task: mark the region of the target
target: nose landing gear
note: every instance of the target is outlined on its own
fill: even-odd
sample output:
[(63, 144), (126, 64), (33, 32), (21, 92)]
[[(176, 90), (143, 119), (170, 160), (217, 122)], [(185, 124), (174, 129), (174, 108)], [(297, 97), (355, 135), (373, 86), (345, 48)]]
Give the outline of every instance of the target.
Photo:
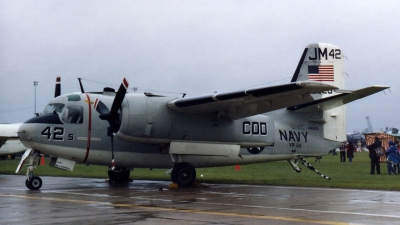
[(31, 190), (39, 190), (41, 187), (43, 183), (41, 178), (37, 176), (34, 176), (34, 170), (39, 163), (39, 153), (32, 149), (27, 149), (23, 155), (19, 164), (15, 172), (18, 173), (20, 170), (26, 159), (27, 161), (27, 174), (26, 174), (28, 177), (25, 182), (26, 187)]

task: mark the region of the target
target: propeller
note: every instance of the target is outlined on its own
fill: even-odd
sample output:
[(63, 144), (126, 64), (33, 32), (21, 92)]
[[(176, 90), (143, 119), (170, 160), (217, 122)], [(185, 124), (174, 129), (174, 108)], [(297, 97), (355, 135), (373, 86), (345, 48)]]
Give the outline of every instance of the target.
[(111, 140), (111, 149), (112, 155), (111, 170), (114, 170), (115, 166), (114, 156), (113, 141), (113, 133), (119, 132), (118, 131), (120, 127), (119, 120), (119, 112), (118, 112), (121, 107), (123, 101), (129, 84), (125, 77), (124, 78), (117, 92), (112, 105), (111, 110), (109, 110), (107, 106), (102, 102), (98, 99), (95, 100), (94, 107), (99, 114), (100, 119), (108, 121), (109, 125), (108, 129), (107, 130), (107, 135), (110, 136)]

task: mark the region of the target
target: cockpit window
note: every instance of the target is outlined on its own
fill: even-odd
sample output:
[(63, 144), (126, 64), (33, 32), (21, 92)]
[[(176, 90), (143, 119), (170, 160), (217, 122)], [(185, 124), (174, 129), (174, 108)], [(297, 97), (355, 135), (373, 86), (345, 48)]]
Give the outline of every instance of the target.
[(53, 104), (48, 104), (45, 108), (43, 112), (45, 114), (51, 114), (55, 112), (59, 114), (60, 113), (61, 113), (64, 107), (64, 104), (60, 103), (55, 103)]
[(81, 101), (81, 99), (79, 95), (73, 94), (75, 95), (68, 95), (67, 97), (68, 101)]
[(65, 123), (82, 123), (83, 121), (83, 108), (80, 106), (67, 106), (63, 112), (62, 117), (62, 121)]

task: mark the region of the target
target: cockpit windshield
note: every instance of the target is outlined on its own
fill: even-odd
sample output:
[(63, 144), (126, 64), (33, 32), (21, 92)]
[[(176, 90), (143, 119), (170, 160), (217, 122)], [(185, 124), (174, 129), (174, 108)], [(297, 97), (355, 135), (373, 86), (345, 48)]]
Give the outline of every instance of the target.
[(61, 113), (64, 108), (64, 104), (60, 103), (51, 103), (53, 104), (48, 104), (45, 108), (43, 112), (45, 114), (51, 114), (55, 112), (59, 114), (60, 113)]
[(66, 108), (63, 112), (61, 119), (64, 123), (82, 123), (83, 121), (83, 110), (82, 106), (76, 106), (70, 105), (66, 107)]

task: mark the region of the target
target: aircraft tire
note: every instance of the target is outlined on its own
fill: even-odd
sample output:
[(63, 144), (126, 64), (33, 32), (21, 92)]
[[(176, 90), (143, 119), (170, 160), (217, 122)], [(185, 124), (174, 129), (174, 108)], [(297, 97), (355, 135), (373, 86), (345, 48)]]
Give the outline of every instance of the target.
[(177, 172), (176, 168), (178, 167), (174, 166), (171, 173), (171, 179), (173, 183), (177, 183)]
[(115, 170), (113, 171), (109, 170), (108, 172), (109, 180), (110, 183), (124, 183), (129, 182), (130, 170), (126, 168), (115, 168)]
[(178, 185), (178, 187), (185, 187), (192, 186), (194, 183), (196, 179), (196, 172), (194, 167), (190, 164), (186, 162), (183, 162), (176, 165), (175, 165), (173, 170), (171, 174), (172, 181), (177, 183)]
[(41, 187), (43, 183), (40, 177), (34, 177), (30, 178), (29, 180), (29, 177), (26, 181), (26, 186), (31, 190), (39, 190)]
[(25, 182), (26, 187), (29, 189), (31, 189), (29, 182), (29, 178), (27, 178)]

